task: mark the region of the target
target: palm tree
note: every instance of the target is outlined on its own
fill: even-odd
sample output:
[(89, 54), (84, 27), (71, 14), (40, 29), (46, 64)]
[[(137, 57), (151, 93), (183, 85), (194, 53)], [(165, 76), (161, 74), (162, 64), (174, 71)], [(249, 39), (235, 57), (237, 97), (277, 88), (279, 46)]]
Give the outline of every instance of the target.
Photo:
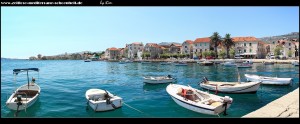
[(217, 47), (221, 41), (221, 37), (218, 32), (214, 32), (212, 36), (210, 38), (210, 43), (214, 48), (214, 50), (216, 54), (215, 53), (215, 57), (216, 59), (218, 54), (217, 51)]
[(227, 59), (228, 57), (229, 59), (229, 51), (230, 47), (234, 45), (234, 43), (232, 39), (233, 38), (231, 38), (229, 33), (228, 32), (225, 36), (224, 40), (222, 41), (224, 45), (226, 48)]

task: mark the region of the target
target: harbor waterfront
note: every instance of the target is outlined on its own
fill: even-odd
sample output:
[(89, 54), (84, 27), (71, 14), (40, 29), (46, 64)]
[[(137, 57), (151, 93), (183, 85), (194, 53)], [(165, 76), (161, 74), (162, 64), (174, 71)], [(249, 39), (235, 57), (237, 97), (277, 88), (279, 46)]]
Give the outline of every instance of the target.
[[(208, 80), (221, 81), (238, 81), (238, 73), (235, 67), (225, 67), (221, 65), (205, 66), (201, 66), (196, 63), (190, 63), (186, 66), (162, 65), (158, 63), (151, 63), (145, 64), (136, 62), (123, 64), (116, 62), (95, 61), (85, 62), (82, 60), (47, 60), (43, 61), (37, 60), (32, 61), (26, 60), (15, 60), (1, 59), (1, 117), (14, 117), (14, 112), (6, 107), (5, 103), (10, 94), (18, 87), (26, 83), (26, 74), (18, 74), (17, 84), (14, 84), (13, 68), (40, 68), (39, 75), (35, 74), (29, 75), (29, 78), (34, 77), (38, 85), (43, 89), (36, 103), (26, 110), (19, 113), (18, 117), (56, 117), (60, 118), (67, 117), (90, 117), (94, 118), (109, 117), (119, 117), (123, 118), (140, 117), (167, 117), (176, 118), (180, 117), (185, 118), (204, 118), (209, 117), (218, 118), (218, 116), (201, 114), (186, 109), (175, 103), (166, 91), (167, 84), (147, 84), (143, 82), (143, 76), (173, 75), (177, 80), (174, 84), (189, 85), (204, 92), (208, 90), (201, 89), (198, 83), (206, 76)], [(299, 68), (289, 63), (283, 64), (266, 65), (253, 59), (254, 64), (252, 68), (242, 68), (238, 69), (241, 81), (246, 82), (244, 74), (254, 74), (275, 77), (284, 77), (293, 78), (292, 84), (285, 86), (261, 85), (257, 92), (250, 94), (233, 94), (217, 93), (221, 96), (229, 96), (234, 99), (231, 106), (227, 111), (228, 115), (218, 114), (223, 118), (240, 118), (293, 91), (299, 87)], [(113, 94), (122, 97), (124, 104), (121, 108), (112, 111), (102, 112), (94, 112), (91, 108), (87, 109), (85, 94), (87, 90), (93, 88), (107, 90)], [(216, 92), (208, 91), (213, 94)]]

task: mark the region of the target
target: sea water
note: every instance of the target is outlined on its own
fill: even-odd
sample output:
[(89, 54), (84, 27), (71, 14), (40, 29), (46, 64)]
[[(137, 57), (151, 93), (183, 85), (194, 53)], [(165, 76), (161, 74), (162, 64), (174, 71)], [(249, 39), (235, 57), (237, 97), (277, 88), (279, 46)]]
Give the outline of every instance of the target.
[[(190, 63), (186, 66), (162, 65), (155, 63), (150, 64), (134, 63), (119, 64), (118, 62), (111, 62), (99, 61), (85, 62), (82, 60), (37, 60), (33, 61), (27, 60), (13, 60), (1, 59), (1, 117), (14, 117), (15, 111), (9, 109), (4, 105), (7, 99), (17, 87), (27, 83), (27, 78), (26, 73), (21, 73), (16, 76), (16, 84), (14, 81), (13, 69), (20, 68), (39, 68), (40, 72), (29, 72), (29, 79), (36, 78), (36, 82), (41, 88), (41, 93), (39, 99), (30, 107), (26, 111), (21, 111), (17, 117), (28, 117), (57, 118), (72, 117), (95, 118), (141, 118), (139, 117), (148, 118), (204, 118), (219, 117), (212, 115), (207, 115), (191, 111), (176, 104), (166, 92), (166, 86), (169, 84), (160, 84), (156, 85), (143, 83), (143, 76), (155, 75), (171, 75), (177, 78), (176, 84), (188, 85), (201, 90), (208, 91), (200, 88), (198, 84), (206, 76), (208, 80), (221, 81), (237, 81), (239, 73), (241, 81), (246, 81), (244, 74), (254, 74), (268, 76), (293, 78), (292, 84), (285, 86), (262, 85), (255, 94), (231, 94), (217, 93), (221, 96), (229, 96), (233, 98), (233, 103), (227, 111), (228, 115), (218, 114), (223, 118), (238, 118), (258, 109), (276, 99), (290, 92), (299, 87), (299, 68), (289, 64), (284, 64), (264, 65), (260, 63), (254, 63), (252, 68), (241, 68), (237, 69), (233, 67), (224, 67), (220, 65), (208, 66), (201, 66), (195, 63)], [(105, 89), (116, 95), (122, 97), (124, 102), (123, 107), (112, 111), (102, 112), (94, 112), (91, 108), (87, 107), (87, 101), (85, 97), (85, 92), (92, 88)], [(216, 93), (209, 91), (211, 93)]]

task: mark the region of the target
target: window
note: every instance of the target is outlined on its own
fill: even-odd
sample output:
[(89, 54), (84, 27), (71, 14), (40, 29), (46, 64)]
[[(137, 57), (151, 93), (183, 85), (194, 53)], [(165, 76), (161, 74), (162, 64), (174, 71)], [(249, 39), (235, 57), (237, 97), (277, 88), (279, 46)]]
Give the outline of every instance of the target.
[(184, 47), (187, 48), (187, 46)]
[(203, 45), (206, 46), (206, 43)]
[(250, 49), (250, 54), (252, 51), (252, 49)]
[(275, 44), (274, 40), (273, 43), (274, 44)]
[(244, 43), (244, 46), (246, 46), (246, 43)]
[(288, 49), (291, 50), (291, 48)]
[(253, 43), (249, 43), (249, 46), (253, 45), (251, 44)]
[(246, 51), (246, 49), (244, 49), (244, 54)]
[(194, 45), (197, 46), (197, 44)]
[(199, 46), (203, 46), (201, 44), (203, 43), (199, 43), (201, 45)]
[(291, 46), (291, 43), (289, 43), (289, 46)]

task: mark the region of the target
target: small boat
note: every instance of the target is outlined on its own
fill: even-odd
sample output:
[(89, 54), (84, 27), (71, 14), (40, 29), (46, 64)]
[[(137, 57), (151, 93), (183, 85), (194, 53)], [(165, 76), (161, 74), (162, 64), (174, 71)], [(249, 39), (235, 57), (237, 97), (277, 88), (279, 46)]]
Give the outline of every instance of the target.
[(253, 61), (251, 60), (247, 60), (242, 63), (250, 64), (253, 64)]
[(227, 62), (221, 64), (224, 65), (226, 67), (236, 66), (237, 64), (235, 62), (231, 61), (227, 61)]
[(85, 96), (88, 101), (87, 104), (95, 111), (104, 111), (113, 110), (122, 107), (122, 102), (123, 102), (121, 97), (113, 95), (109, 91), (100, 89), (90, 89), (86, 91)]
[(123, 61), (119, 61), (119, 64), (125, 64), (127, 62)]
[(248, 82), (249, 81), (257, 82), (262, 82), (262, 84), (266, 84), (281, 85), (287, 85), (291, 83), (292, 82), (292, 78), (284, 78), (270, 77), (262, 76), (247, 74), (245, 74), (245, 76)]
[(256, 93), (261, 84), (261, 82), (249, 82), (245, 83), (235, 82), (226, 82), (212, 81), (208, 81), (206, 77), (204, 77), (203, 81), (199, 83), (200, 87), (206, 89), (217, 92), (228, 93)]
[(226, 109), (228, 109), (231, 105), (233, 101), (233, 99), (228, 96), (223, 97), (212, 94), (198, 90), (189, 86), (187, 86), (176, 84), (170, 84), (166, 87), (166, 91), (177, 104), (185, 108), (199, 113), (213, 115), (217, 115), (220, 113), (224, 112), (225, 116), (226, 114)]
[(179, 62), (175, 63), (175, 66), (187, 66), (188, 65), (187, 62)]
[(171, 62), (161, 62), (160, 65), (171, 65), (173, 63)]
[(205, 66), (209, 66), (215, 64), (213, 62), (205, 60), (206, 61), (200, 62), (199, 63), (199, 64)]
[(156, 84), (167, 83), (171, 83), (176, 81), (176, 78), (175, 78), (170, 75), (166, 76), (147, 76), (143, 77), (144, 79), (144, 81), (143, 82), (151, 84)]
[(91, 62), (93, 60), (89, 59), (85, 59), (87, 60), (84, 60), (84, 62)]
[(26, 72), (27, 74), (27, 79), (28, 83), (17, 88), (8, 99), (6, 102), (6, 106), (10, 109), (19, 111), (22, 110), (26, 109), (34, 104), (39, 97), (41, 89), (37, 83), (36, 85), (35, 78), (34, 79), (33, 77), (31, 82), (29, 82), (28, 72), (30, 71), (34, 71), (39, 72), (39, 69), (37, 68), (26, 68), (24, 69), (15, 69), (14, 68), (13, 73), (15, 76), (22, 72)]
[(274, 65), (276, 63), (273, 61), (263, 61), (262, 63), (265, 65)]
[(295, 61), (291, 62), (291, 64), (295, 66), (299, 66), (299, 61)]
[(252, 64), (244, 63), (239, 64), (235, 65), (239, 68), (252, 68)]

